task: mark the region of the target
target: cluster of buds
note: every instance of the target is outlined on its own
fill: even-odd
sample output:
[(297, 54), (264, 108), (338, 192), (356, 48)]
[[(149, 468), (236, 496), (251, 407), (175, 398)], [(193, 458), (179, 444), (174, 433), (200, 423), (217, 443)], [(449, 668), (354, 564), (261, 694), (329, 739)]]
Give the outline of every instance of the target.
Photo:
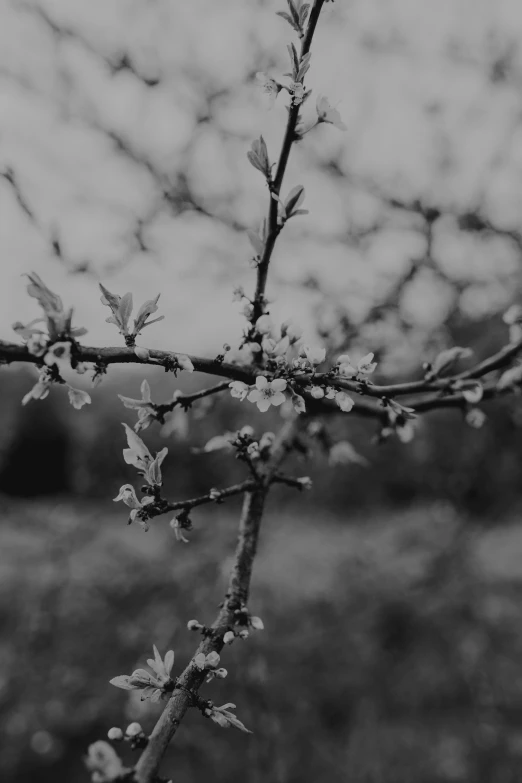
[(107, 735), (109, 740), (116, 742), (128, 742), (132, 750), (145, 748), (148, 743), (148, 738), (141, 726), (138, 722), (132, 722), (127, 727), (125, 731), (118, 727), (113, 727), (109, 730)]
[(356, 362), (352, 362), (348, 354), (344, 354), (338, 357), (336, 365), (336, 369), (339, 375), (345, 378), (357, 380), (363, 382), (368, 382), (369, 376), (375, 372), (377, 364), (374, 360), (374, 353), (368, 353)]
[(119, 394), (118, 396), (126, 408), (138, 411), (138, 420), (134, 427), (136, 433), (148, 428), (157, 418), (157, 407), (152, 401), (150, 387), (148, 381), (144, 379), (140, 387), (141, 395), (141, 399), (130, 398)]
[(149, 320), (150, 316), (158, 310), (159, 293), (153, 300), (147, 300), (140, 308), (134, 319), (132, 330), (129, 326), (129, 320), (132, 313), (133, 305), (133, 300), (132, 293), (128, 292), (122, 296), (112, 293), (100, 283), (100, 288), (102, 292), (101, 303), (109, 307), (112, 314), (105, 322), (114, 324), (124, 338), (127, 346), (134, 347), (136, 338), (145, 327), (164, 319), (164, 316), (160, 316), (152, 320)]
[(151, 513), (153, 504), (160, 502), (159, 493), (162, 483), (162, 477), (161, 466), (168, 452), (166, 447), (159, 451), (154, 458), (142, 440), (127, 424), (123, 423), (127, 438), (128, 448), (123, 449), (123, 456), (126, 463), (134, 466), (145, 479), (146, 484), (142, 489), (145, 493), (145, 497), (141, 499), (138, 498), (132, 485), (126, 484), (121, 487), (118, 494), (114, 499), (115, 502), (122, 501), (131, 508), (129, 523), (137, 519), (145, 530), (149, 529), (146, 522)]
[(391, 399), (384, 399), (382, 403), (386, 408), (387, 418), (387, 423), (381, 430), (378, 437), (380, 441), (386, 439), (392, 435), (396, 435), (402, 443), (409, 443), (415, 435), (415, 427), (416, 413), (414, 409), (410, 407), (402, 405), (395, 400)]
[[(248, 328), (245, 332), (241, 346), (237, 349), (230, 349), (225, 358), (229, 362), (251, 365), (255, 360), (257, 364), (266, 362), (268, 367), (274, 369), (278, 366), (285, 366), (288, 362), (290, 348), (298, 342), (302, 333), (300, 329), (289, 322), (283, 323), (278, 330), (267, 312), (253, 320), (254, 308), (252, 301), (247, 299), (242, 311), (249, 324)], [(236, 295), (244, 297), (243, 289), (236, 289)]]
[(218, 653), (213, 651), (205, 655), (204, 653), (198, 653), (194, 658), (193, 662), (196, 668), (202, 671), (207, 671), (206, 682), (211, 682), (214, 678), (223, 679), (228, 675), (227, 669), (219, 667), (220, 657)]
[[(44, 365), (38, 372), (38, 379), (35, 385), (22, 399), (23, 406), (32, 400), (42, 400), (47, 397), (53, 383), (62, 383), (67, 386), (70, 404), (76, 409), (80, 409), (86, 404), (91, 403), (90, 395), (85, 391), (75, 388), (63, 380), (62, 375), (64, 371), (74, 371), (79, 374), (84, 374), (89, 369), (88, 365), (78, 360), (75, 339), (88, 331), (82, 327), (72, 327), (72, 309), (65, 310), (61, 298), (49, 289), (36, 273), (30, 273), (27, 290), (30, 296), (36, 298), (43, 312), (44, 317), (35, 319), (26, 325), (19, 322), (14, 323), (12, 328), (24, 342), (29, 353), (43, 360)], [(36, 325), (44, 324), (47, 328), (43, 329)]]
[(244, 640), (248, 639), (250, 634), (250, 629), (255, 630), (264, 630), (264, 624), (261, 618), (250, 614), (246, 605), (242, 605), (233, 609), (234, 619), (234, 627), (227, 630), (222, 638), (225, 645), (230, 644), (237, 638)]

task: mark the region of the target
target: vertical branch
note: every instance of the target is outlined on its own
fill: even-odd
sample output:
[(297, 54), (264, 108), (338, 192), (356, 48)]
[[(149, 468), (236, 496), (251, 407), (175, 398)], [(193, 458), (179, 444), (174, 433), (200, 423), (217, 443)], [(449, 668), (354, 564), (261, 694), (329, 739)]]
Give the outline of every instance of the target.
[[(275, 176), (270, 185), (270, 201), (268, 213), (268, 220), (267, 235), (263, 255), (258, 265), (256, 285), (253, 306), (252, 324), (264, 313), (265, 299), (265, 292), (270, 261), (277, 238), (281, 229), (277, 222), (278, 214), (278, 202), (273, 197), (273, 193), (279, 197), (292, 146), (296, 139), (296, 127), (299, 120), (301, 105), (292, 100), (289, 109), (288, 119)], [(314, 0), (313, 6), (310, 13), (305, 35), (302, 41), (300, 54), (301, 58), (309, 52), (321, 10), (325, 0)]]
[[(230, 575), (226, 599), (212, 627), (213, 633), (202, 641), (194, 655), (201, 653), (220, 652), (223, 647), (223, 634), (234, 621), (234, 609), (247, 600), (253, 563), (256, 552), (259, 530), (267, 493), (267, 487), (262, 487), (254, 491), (245, 494), (239, 529), (238, 540), (234, 565)], [(168, 745), (175, 734), (187, 710), (194, 703), (194, 696), (205, 680), (206, 672), (201, 672), (191, 661), (177, 680), (177, 687), (157, 723), (142, 754), (135, 767), (135, 778), (138, 783), (152, 783)]]
[[(292, 447), (298, 423), (295, 419), (283, 427), (274, 445), (271, 458), (256, 489), (245, 493), (238, 534), (238, 539), (234, 563), (229, 579), (225, 600), (216, 619), (211, 627), (211, 633), (203, 640), (194, 654), (220, 652), (224, 646), (223, 635), (235, 622), (235, 610), (247, 602), (262, 518), (271, 478)], [(197, 692), (203, 683), (207, 673), (195, 666), (192, 659), (176, 682), (176, 688), (150, 736), (149, 741), (135, 767), (135, 783), (152, 783), (170, 741), (175, 734), (188, 708), (197, 702)]]

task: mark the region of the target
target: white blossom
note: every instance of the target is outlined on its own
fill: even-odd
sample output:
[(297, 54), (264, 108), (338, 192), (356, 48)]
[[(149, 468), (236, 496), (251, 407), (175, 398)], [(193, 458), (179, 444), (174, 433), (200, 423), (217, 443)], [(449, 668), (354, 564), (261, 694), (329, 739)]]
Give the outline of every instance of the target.
[(271, 318), (268, 314), (264, 314), (259, 317), (255, 323), (256, 330), (261, 334), (268, 335), (272, 333), (274, 327), (273, 322)]
[(304, 398), (298, 394), (292, 394), (292, 402), (294, 409), (297, 413), (306, 413), (306, 406)]
[(177, 355), (176, 357), (177, 363), (180, 368), (188, 372), (193, 372), (194, 368), (193, 363), (187, 355)]
[(344, 122), (342, 122), (339, 111), (330, 104), (328, 99), (325, 96), (319, 95), (316, 102), (316, 109), (319, 123), (323, 122), (331, 124), (340, 130), (346, 131), (347, 127)]
[[(141, 668), (137, 669), (130, 675), (121, 675), (111, 679), (110, 684), (124, 690), (142, 690), (141, 700), (149, 699), (153, 702), (157, 702), (168, 693), (164, 688), (171, 685), (171, 672), (175, 657), (174, 652), (170, 649), (163, 658), (154, 644), (154, 658), (146, 661), (155, 674)], [(134, 736), (142, 731), (141, 726), (137, 723), (131, 731), (136, 731), (130, 736)], [(139, 731), (135, 727), (139, 726)], [(129, 733), (129, 727), (126, 732)]]
[(353, 399), (349, 395), (344, 392), (337, 392), (335, 395), (335, 400), (338, 406), (343, 412), (347, 412), (351, 411), (355, 403)]
[(248, 397), (249, 401), (257, 404), (258, 409), (263, 412), (267, 411), (271, 405), (278, 406), (282, 404), (285, 400), (285, 396), (283, 393), (286, 388), (287, 384), (286, 380), (282, 379), (277, 379), (270, 381), (264, 376), (257, 376), (255, 388), (249, 392)]
[(250, 387), (246, 384), (242, 382), (238, 381), (234, 381), (229, 384), (229, 388), (231, 389), (231, 396), (238, 399), (242, 401), (246, 398), (249, 392)]
[(288, 337), (290, 344), (293, 344), (297, 341), (301, 339), (303, 331), (299, 326), (290, 321), (285, 321), (281, 326), (281, 333), (282, 337)]
[(43, 400), (48, 396), (52, 382), (52, 377), (49, 369), (46, 367), (40, 370), (38, 374), (38, 381), (28, 393), (22, 398), (22, 405), (26, 405), (30, 400)]
[(325, 360), (326, 354), (326, 349), (321, 347), (314, 346), (304, 345), (302, 351), (304, 355), (308, 361), (315, 365), (321, 364)]
[(468, 402), (474, 404), (480, 402), (483, 396), (483, 388), (482, 384), (478, 380), (472, 384), (468, 385), (462, 390), (462, 394), (464, 398)]
[(68, 396), (71, 404), (74, 408), (78, 410), (82, 408), (86, 404), (91, 404), (91, 397), (86, 391), (74, 388), (69, 386)]
[(368, 376), (374, 372), (378, 364), (372, 360), (375, 358), (373, 353), (368, 353), (355, 363), (350, 358), (346, 353), (338, 357), (337, 363), (339, 374), (347, 378), (353, 378), (359, 380), (366, 380)]
[(486, 420), (486, 415), (481, 409), (477, 408), (472, 408), (467, 411), (465, 418), (466, 422), (472, 427), (477, 429), (482, 427)]
[(112, 746), (103, 740), (99, 740), (89, 746), (85, 762), (87, 767), (93, 774), (93, 779), (99, 783), (103, 783), (112, 781), (123, 775), (126, 771), (120, 759)]
[(278, 82), (263, 72), (258, 72), (256, 75), (256, 79), (261, 85), (263, 91), (268, 97), (269, 110), (272, 108), (279, 93), (282, 87)]
[[(154, 502), (153, 498), (149, 496), (145, 496), (142, 500), (138, 499), (133, 486), (129, 484), (126, 484), (121, 487), (117, 496), (112, 500), (115, 502), (121, 501), (131, 509), (128, 521), (133, 522), (136, 518), (140, 509)], [(146, 531), (148, 527), (144, 520), (139, 522)]]

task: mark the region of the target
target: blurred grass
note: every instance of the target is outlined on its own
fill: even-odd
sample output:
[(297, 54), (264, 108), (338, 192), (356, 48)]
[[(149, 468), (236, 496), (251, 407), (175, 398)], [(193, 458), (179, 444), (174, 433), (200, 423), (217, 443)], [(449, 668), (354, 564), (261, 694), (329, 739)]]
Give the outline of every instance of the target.
[[(365, 782), (518, 781), (522, 770), (522, 603), (522, 535), (508, 518), (494, 531), (485, 532), (444, 504), (424, 505), (393, 513), (311, 514), (304, 498), (296, 502), (293, 515), (282, 509), (280, 495), (275, 495), (266, 518), (249, 608), (264, 619), (266, 630), (228, 648), (222, 660), (230, 676), (204, 687), (204, 694), (219, 704), (233, 700), (240, 718), (255, 732), (251, 737), (221, 729), (191, 710), (163, 767), (180, 783), (197, 780), (300, 783), (319, 780)], [(125, 512), (110, 505), (66, 500), (24, 501), (2, 498), (2, 546), (0, 550), (0, 715), (4, 745), (0, 762), (0, 779), (6, 783), (87, 782), (81, 759), (89, 742), (105, 735), (107, 729), (135, 718), (151, 729), (158, 709), (108, 685), (108, 679), (144, 663), (153, 643), (176, 651), (175, 672), (185, 666), (198, 638), (185, 630), (189, 618), (211, 623), (223, 593), (235, 537), (237, 503), (196, 516), (190, 545), (177, 544), (165, 520), (159, 520), (149, 533), (125, 525)]]

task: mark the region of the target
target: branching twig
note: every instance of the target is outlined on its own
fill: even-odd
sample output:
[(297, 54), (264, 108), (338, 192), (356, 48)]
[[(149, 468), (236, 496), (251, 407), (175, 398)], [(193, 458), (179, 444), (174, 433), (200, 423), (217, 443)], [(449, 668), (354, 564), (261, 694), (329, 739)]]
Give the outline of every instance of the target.
[(205, 680), (206, 672), (199, 669), (193, 662), (196, 655), (201, 653), (220, 652), (224, 647), (223, 635), (235, 623), (235, 611), (246, 604), (248, 597), (253, 565), (257, 547), (260, 526), (269, 484), (293, 444), (298, 424), (294, 421), (285, 425), (274, 445), (271, 459), (263, 471), (262, 483), (246, 492), (240, 521), (238, 539), (234, 564), (230, 576), (225, 600), (216, 619), (211, 627), (211, 631), (200, 644), (192, 659), (178, 679), (176, 688), (150, 736), (148, 744), (135, 767), (135, 783), (152, 783), (170, 741), (176, 732), (187, 710), (196, 699), (197, 692)]
[(162, 513), (178, 510), (184, 510), (188, 511), (196, 507), (210, 503), (218, 503), (226, 498), (254, 490), (258, 486), (258, 482), (252, 479), (240, 483), (220, 490), (212, 489), (207, 494), (183, 501), (167, 502)]
[[(406, 399), (405, 403), (419, 413), (439, 408), (461, 407), (467, 403), (462, 393), (452, 391), (455, 384), (462, 381), (479, 379), (491, 372), (508, 367), (513, 359), (522, 351), (522, 339), (504, 347), (491, 356), (462, 372), (430, 380), (424, 379), (394, 384), (381, 385), (347, 379), (328, 373), (303, 374), (295, 376), (295, 382), (302, 387), (320, 384), (325, 384), (358, 394), (351, 414), (383, 420), (387, 417), (385, 407), (365, 398), (378, 398), (382, 401), (402, 396), (418, 395), (412, 399)], [(148, 350), (151, 359), (139, 359), (132, 348), (122, 347), (107, 347), (101, 348), (78, 346), (77, 355), (79, 361), (107, 364), (133, 363), (169, 366), (174, 363), (178, 353), (152, 349)], [(261, 370), (252, 366), (224, 363), (211, 359), (189, 355), (195, 370), (202, 373), (220, 376), (252, 385)], [(25, 346), (0, 340), (0, 362), (22, 361), (42, 365), (42, 359), (31, 354)], [(167, 412), (177, 405), (188, 406), (197, 399), (225, 390), (229, 384), (224, 382), (192, 394), (180, 396), (166, 407), (158, 406)], [(339, 412), (338, 408), (327, 401), (309, 399), (305, 393), (309, 411), (315, 414)], [(497, 394), (494, 385), (484, 387), (484, 398), (490, 399)]]
[[(274, 246), (281, 229), (278, 223), (278, 201), (272, 197), (275, 193), (279, 197), (292, 146), (297, 137), (296, 130), (301, 107), (299, 103), (292, 101), (289, 110), (287, 123), (277, 167), (275, 176), (270, 185), (270, 201), (268, 213), (268, 227), (264, 251), (257, 268), (257, 279), (253, 305), (252, 324), (263, 314), (265, 303), (265, 292), (269, 266)], [(324, 0), (315, 0), (311, 9), (305, 34), (302, 40), (300, 54), (301, 58), (309, 53), (312, 41)]]

